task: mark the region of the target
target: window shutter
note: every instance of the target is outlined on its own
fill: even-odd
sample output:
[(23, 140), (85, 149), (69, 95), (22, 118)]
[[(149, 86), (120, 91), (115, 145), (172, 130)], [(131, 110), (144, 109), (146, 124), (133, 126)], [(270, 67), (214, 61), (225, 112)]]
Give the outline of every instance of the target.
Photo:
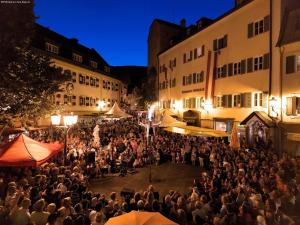
[(263, 59), (263, 69), (269, 69), (270, 65), (269, 66), (270, 62), (270, 54), (268, 53), (266, 54), (264, 54)]
[(201, 54), (202, 53), (201, 57), (202, 56), (206, 55), (205, 54), (205, 45), (202, 45), (201, 49), (202, 48)]
[(197, 53), (198, 55), (197, 49), (196, 47), (194, 50), (194, 59), (197, 59)]
[(286, 59), (286, 74), (294, 73), (295, 71), (295, 55), (291, 55), (293, 56), (287, 56)]
[(268, 94), (266, 93), (262, 93), (262, 107), (267, 108), (267, 104)]
[(218, 97), (216, 96), (214, 96), (213, 101), (213, 107), (216, 108), (218, 104)]
[(252, 93), (245, 93), (245, 107), (250, 108), (251, 108), (252, 104), (251, 105), (252, 101)]
[(190, 54), (189, 61), (192, 61), (193, 59), (193, 51), (191, 49)]
[(196, 104), (196, 99), (195, 98), (191, 98), (190, 101), (190, 108), (195, 108)]
[(228, 95), (227, 98), (228, 98), (227, 103), (228, 101), (227, 107), (230, 108), (232, 107), (232, 95)]
[(214, 40), (213, 41), (213, 49), (214, 51), (218, 50), (217, 41), (217, 39), (216, 39)]
[(248, 73), (253, 72), (253, 58), (248, 58), (247, 61), (247, 71)]
[(183, 87), (185, 84), (185, 76), (183, 76)]
[(249, 24), (248, 25), (248, 38), (252, 38), (253, 36), (253, 25), (255, 24), (251, 23)]
[(265, 16), (264, 19), (264, 32), (266, 32), (270, 30), (270, 16), (268, 15), (269, 16)]
[(227, 75), (227, 65), (225, 65), (227, 64), (223, 65), (222, 70), (222, 77), (226, 77)]
[(223, 95), (222, 98), (222, 105), (221, 103), (222, 107), (227, 107), (227, 95)]
[(183, 63), (186, 63), (186, 53), (184, 53), (183, 58)]
[(232, 76), (233, 74), (233, 63), (229, 63), (231, 64), (228, 64), (228, 76)]
[(286, 113), (288, 115), (296, 115), (296, 97), (287, 97)]
[(246, 60), (242, 60), (241, 63), (241, 74), (245, 74), (246, 70)]
[(227, 47), (228, 37), (227, 33), (223, 38), (223, 46), (224, 48)]
[(245, 95), (247, 94), (243, 93), (241, 94), (240, 95), (241, 103), (241, 107), (245, 107)]

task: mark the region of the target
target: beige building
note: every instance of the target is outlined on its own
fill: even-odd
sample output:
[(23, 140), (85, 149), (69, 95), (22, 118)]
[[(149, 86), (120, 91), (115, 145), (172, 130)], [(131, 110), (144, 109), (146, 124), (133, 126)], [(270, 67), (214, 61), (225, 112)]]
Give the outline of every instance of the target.
[(293, 153), (297, 152), (300, 130), (300, 109), (300, 75), (300, 38), (299, 1), (291, 0), (246, 0), (236, 2), (236, 6), (231, 10), (215, 20), (201, 19), (194, 25), (187, 27), (185, 36), (166, 50), (158, 54), (159, 92), (159, 100), (161, 108), (171, 108), (184, 120), (191, 124), (229, 132), (234, 124), (239, 126), (241, 140), (251, 146), (260, 145), (272, 145), (278, 150), (285, 150)]
[(77, 39), (69, 39), (65, 37), (39, 25), (36, 25), (36, 32), (33, 41), (33, 47), (37, 50), (49, 55), (56, 67), (60, 67), (64, 72), (72, 75), (72, 80), (65, 82), (64, 91), (56, 94), (52, 98), (53, 103), (54, 103), (61, 108), (63, 112), (72, 112), (78, 115), (97, 115), (99, 112), (108, 111), (113, 105), (115, 101), (119, 103), (126, 98), (127, 90), (127, 86), (111, 75), (110, 68), (108, 64), (94, 49), (90, 49), (78, 43)]

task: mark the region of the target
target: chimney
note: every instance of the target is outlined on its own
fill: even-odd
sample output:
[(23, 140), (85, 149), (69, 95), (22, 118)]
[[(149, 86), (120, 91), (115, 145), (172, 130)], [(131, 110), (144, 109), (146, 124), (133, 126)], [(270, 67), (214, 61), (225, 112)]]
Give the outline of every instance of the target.
[(235, 0), (235, 7), (237, 7), (245, 2), (247, 0)]
[(180, 25), (182, 28), (186, 28), (186, 20), (184, 18), (180, 20)]
[(74, 38), (70, 38), (71, 43), (76, 44), (78, 44), (78, 39)]

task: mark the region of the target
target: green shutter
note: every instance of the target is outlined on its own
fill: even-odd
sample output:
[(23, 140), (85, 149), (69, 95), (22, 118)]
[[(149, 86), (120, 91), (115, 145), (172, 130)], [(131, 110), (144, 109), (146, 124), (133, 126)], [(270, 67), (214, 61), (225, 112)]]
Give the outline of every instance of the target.
[(253, 36), (253, 25), (255, 24), (251, 23), (249, 24), (248, 25), (248, 38), (252, 38)]
[(264, 32), (266, 32), (270, 30), (270, 16), (268, 15), (269, 16), (265, 16), (264, 19)]
[(286, 74), (294, 73), (295, 71), (295, 55), (291, 55), (293, 56), (287, 56), (286, 59)]
[(266, 54), (264, 54), (263, 59), (263, 69), (269, 69), (270, 65), (270, 54), (268, 53)]
[(241, 63), (241, 74), (245, 74), (246, 72), (246, 60), (242, 60)]
[(232, 76), (233, 74), (233, 63), (229, 63), (231, 64), (228, 64), (228, 76)]
[(253, 72), (253, 58), (248, 58), (247, 61), (247, 73), (249, 73)]

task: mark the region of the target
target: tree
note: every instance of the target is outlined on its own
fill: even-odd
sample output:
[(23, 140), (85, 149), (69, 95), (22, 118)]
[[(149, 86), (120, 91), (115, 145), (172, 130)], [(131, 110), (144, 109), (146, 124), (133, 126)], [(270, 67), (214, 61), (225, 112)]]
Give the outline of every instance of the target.
[(66, 81), (71, 79), (71, 75), (66, 73), (62, 73), (62, 70), (54, 66), (49, 57), (31, 49), (30, 41), (34, 32), (34, 17), (32, 4), (8, 4), (4, 8), (1, 3), (0, 14), (0, 22), (1, 26), (0, 33), (0, 93), (1, 98), (0, 105), (0, 122), (7, 123), (16, 118), (25, 123), (29, 121), (34, 121), (55, 109), (55, 106), (50, 99), (53, 94), (62, 90), (62, 85)]

